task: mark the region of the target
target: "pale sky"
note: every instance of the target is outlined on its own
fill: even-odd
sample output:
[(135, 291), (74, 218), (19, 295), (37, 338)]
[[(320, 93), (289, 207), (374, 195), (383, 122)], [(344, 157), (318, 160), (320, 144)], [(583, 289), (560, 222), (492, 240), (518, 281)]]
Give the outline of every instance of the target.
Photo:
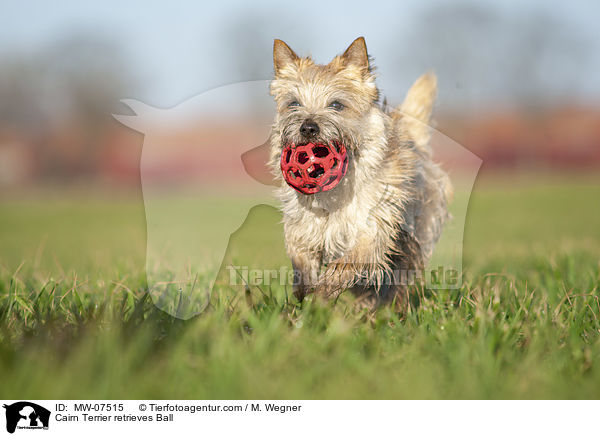
[[(202, 2), (169, 1), (165, 2), (143, 1), (116, 2), (42, 1), (18, 1), (0, 3), (0, 61), (8, 52), (32, 57), (60, 39), (86, 34), (111, 40), (119, 46), (138, 84), (127, 97), (142, 99), (157, 106), (168, 107), (210, 88), (237, 81), (269, 77), (250, 77), (254, 74), (265, 75), (270, 68), (272, 38), (282, 38), (301, 54), (311, 53), (318, 61), (326, 62), (334, 55), (341, 52), (356, 36), (365, 35), (370, 53), (375, 57), (383, 90), (397, 99), (420, 69), (431, 68), (426, 62), (402, 58), (405, 65), (400, 65), (393, 47), (405, 45), (421, 12), (452, 3), (447, 1), (428, 2), (413, 0), (400, 2), (361, 1), (243, 2), (238, 0)], [(490, 11), (509, 17), (517, 17), (531, 11), (540, 11), (577, 30), (597, 47), (597, 22), (600, 15), (600, 3), (592, 1), (566, 2), (537, 0), (528, 2), (511, 0), (502, 2), (488, 2)], [(251, 30), (262, 36), (257, 48), (245, 39), (245, 33), (236, 37), (240, 44), (250, 44), (256, 52), (256, 65), (250, 65), (247, 70), (236, 69), (231, 35), (236, 23), (248, 16)], [(574, 87), (583, 95), (600, 96), (597, 80), (600, 75), (599, 51), (588, 48), (589, 63)], [(448, 98), (462, 90), (459, 76), (446, 84)], [(254, 59), (251, 54), (244, 62), (252, 64)]]

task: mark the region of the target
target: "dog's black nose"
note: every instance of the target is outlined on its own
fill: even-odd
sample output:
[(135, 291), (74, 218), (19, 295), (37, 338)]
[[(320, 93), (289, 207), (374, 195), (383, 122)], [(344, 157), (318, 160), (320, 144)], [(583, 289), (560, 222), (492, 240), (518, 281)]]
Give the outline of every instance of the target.
[(318, 124), (311, 119), (306, 119), (303, 123), (300, 128), (300, 133), (305, 137), (312, 137), (316, 136), (319, 132), (320, 130)]

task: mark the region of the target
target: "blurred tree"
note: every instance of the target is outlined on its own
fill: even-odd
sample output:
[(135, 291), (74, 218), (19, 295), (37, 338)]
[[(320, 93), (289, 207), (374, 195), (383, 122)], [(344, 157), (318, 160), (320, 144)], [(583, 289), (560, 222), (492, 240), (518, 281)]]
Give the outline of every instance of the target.
[(121, 50), (117, 45), (103, 39), (94, 38), (85, 34), (71, 36), (43, 48), (29, 57), (12, 55), (11, 60), (0, 63), (0, 130), (7, 129), (18, 132), (24, 145), (33, 147), (36, 164), (40, 176), (58, 179), (69, 179), (75, 177), (94, 177), (99, 163), (98, 156), (106, 134), (115, 122), (111, 115), (126, 91), (131, 92), (131, 82)]
[[(273, 67), (272, 48), (274, 38), (283, 39), (296, 49), (295, 44), (301, 42), (301, 47), (311, 47), (314, 42), (310, 32), (302, 31), (300, 26), (288, 12), (272, 9), (250, 9), (239, 11), (237, 16), (233, 14), (223, 29), (224, 51), (229, 61), (227, 66), (237, 72), (235, 81), (258, 80), (270, 79), (273, 74)], [(298, 55), (307, 55), (299, 50)]]
[(410, 36), (403, 45), (398, 60), (403, 67), (411, 66), (416, 69), (415, 76), (425, 69), (434, 69), (438, 75), (444, 92), (442, 103), (450, 108), (462, 110), (472, 108), (489, 107), (493, 104), (515, 106), (535, 111), (566, 99), (576, 90), (579, 75), (584, 71), (591, 48), (589, 39), (565, 20), (550, 16), (547, 12), (526, 9), (517, 15), (510, 15), (486, 5), (466, 2), (438, 4), (425, 10), (415, 24)]
[[(292, 44), (301, 40), (303, 47), (310, 47), (311, 37), (305, 32), (298, 31), (298, 26), (284, 11), (272, 9), (252, 9), (242, 10), (229, 17), (223, 29), (223, 45), (219, 57), (225, 59), (222, 64), (216, 65), (216, 69), (220, 71), (226, 79), (221, 84), (257, 80), (267, 80), (273, 77), (273, 63), (272, 50), (274, 38), (283, 39)], [(248, 101), (259, 102), (266, 102), (262, 97), (265, 90), (249, 87), (247, 97)], [(270, 111), (274, 108), (270, 101), (268, 106), (257, 107), (256, 110)], [(260, 92), (260, 95), (252, 95), (251, 92)]]

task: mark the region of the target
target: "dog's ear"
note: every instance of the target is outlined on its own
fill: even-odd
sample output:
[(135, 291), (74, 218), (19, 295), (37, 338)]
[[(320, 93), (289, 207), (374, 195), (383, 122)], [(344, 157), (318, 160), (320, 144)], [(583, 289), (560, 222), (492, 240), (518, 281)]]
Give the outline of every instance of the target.
[(369, 61), (366, 44), (364, 38), (365, 37), (360, 37), (355, 40), (352, 43), (346, 50), (341, 57), (342, 62), (346, 66), (355, 66), (368, 72), (369, 70)]
[(282, 70), (286, 67), (294, 63), (298, 58), (296, 54), (286, 43), (279, 39), (274, 39), (273, 55), (275, 76), (279, 75)]

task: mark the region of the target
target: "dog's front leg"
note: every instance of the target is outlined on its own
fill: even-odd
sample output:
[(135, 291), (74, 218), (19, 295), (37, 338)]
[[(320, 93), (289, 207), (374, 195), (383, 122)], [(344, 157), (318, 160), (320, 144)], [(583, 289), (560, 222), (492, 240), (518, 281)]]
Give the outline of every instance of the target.
[(383, 279), (387, 268), (389, 269), (387, 253), (389, 245), (387, 244), (383, 235), (374, 239), (364, 238), (357, 243), (350, 251), (340, 258), (328, 264), (319, 278), (317, 285), (314, 290), (316, 294), (328, 298), (335, 298), (346, 290), (355, 286), (359, 280), (364, 280), (366, 285), (379, 285)]
[(289, 254), (294, 271), (294, 285), (293, 283), (294, 294), (301, 302), (308, 293), (310, 293), (316, 284), (321, 266), (321, 253), (310, 252), (306, 251), (290, 250)]

